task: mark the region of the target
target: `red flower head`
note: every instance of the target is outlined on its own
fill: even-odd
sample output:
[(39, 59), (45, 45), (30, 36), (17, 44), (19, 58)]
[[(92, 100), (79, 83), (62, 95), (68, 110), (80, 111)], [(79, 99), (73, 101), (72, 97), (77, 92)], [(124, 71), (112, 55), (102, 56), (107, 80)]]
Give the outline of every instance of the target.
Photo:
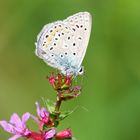
[(57, 133), (55, 137), (57, 138), (55, 139), (63, 139), (72, 138), (72, 136), (71, 129), (68, 129), (61, 131)]

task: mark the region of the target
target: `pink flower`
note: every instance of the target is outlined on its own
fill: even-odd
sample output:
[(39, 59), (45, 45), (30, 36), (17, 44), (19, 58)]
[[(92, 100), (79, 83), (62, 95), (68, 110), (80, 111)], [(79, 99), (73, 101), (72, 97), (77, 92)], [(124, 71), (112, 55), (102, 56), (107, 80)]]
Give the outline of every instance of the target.
[(54, 136), (56, 132), (56, 128), (52, 128), (51, 130), (45, 132), (45, 134), (44, 139), (47, 140), (54, 137)]
[(69, 89), (72, 85), (73, 76), (66, 75), (66, 76), (62, 74), (58, 73), (57, 75), (52, 74), (49, 78), (48, 76), (49, 83), (53, 86), (53, 88), (58, 91), (60, 90), (64, 90)]
[(34, 116), (31, 117), (38, 123), (41, 130), (43, 130), (44, 125), (46, 125), (50, 122), (49, 113), (46, 109), (47, 108), (41, 107), (40, 106), (38, 103), (39, 102), (36, 102), (37, 112), (37, 114), (39, 118), (38, 118)]
[(72, 136), (71, 129), (67, 129), (62, 131), (61, 131), (56, 134), (55, 138), (59, 139), (63, 139), (72, 138)]
[(56, 132), (56, 128), (53, 128), (47, 131), (38, 133), (36, 132), (31, 132), (31, 134), (29, 138), (29, 139), (36, 140), (48, 140), (54, 137), (54, 136)]
[(24, 137), (28, 138), (31, 132), (31, 131), (26, 128), (26, 122), (30, 117), (30, 113), (26, 112), (28, 113), (23, 114), (22, 119), (20, 119), (20, 118), (15, 112), (11, 117), (10, 121), (8, 124), (5, 120), (1, 121), (0, 120), (0, 125), (2, 126), (4, 130), (10, 133), (14, 134), (14, 136), (8, 140), (15, 140), (20, 137)]
[(79, 86), (75, 86), (72, 91), (71, 93), (74, 95), (75, 95), (75, 97), (79, 96), (80, 95), (81, 87)]
[(50, 77), (48, 77), (49, 82), (53, 87), (55, 84), (55, 77), (53, 73)]

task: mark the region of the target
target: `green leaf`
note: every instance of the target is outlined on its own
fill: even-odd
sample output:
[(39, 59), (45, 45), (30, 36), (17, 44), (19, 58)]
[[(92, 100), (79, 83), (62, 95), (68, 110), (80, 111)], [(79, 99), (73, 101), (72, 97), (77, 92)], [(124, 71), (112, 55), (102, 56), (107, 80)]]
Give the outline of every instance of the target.
[(74, 110), (62, 112), (59, 116), (59, 121), (63, 120), (64, 119), (73, 113), (77, 108), (77, 107), (73, 109)]
[(43, 101), (49, 112), (52, 113), (54, 112), (55, 108), (54, 102), (50, 100), (46, 99), (46, 101), (43, 97)]
[(47, 130), (49, 128), (45, 125), (43, 125), (43, 130)]

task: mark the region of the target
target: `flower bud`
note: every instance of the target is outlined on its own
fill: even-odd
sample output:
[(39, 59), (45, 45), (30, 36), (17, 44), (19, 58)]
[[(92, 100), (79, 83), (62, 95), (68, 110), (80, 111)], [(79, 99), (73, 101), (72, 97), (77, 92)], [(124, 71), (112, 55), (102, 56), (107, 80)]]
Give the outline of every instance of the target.
[(72, 136), (71, 129), (68, 129), (61, 131), (57, 133), (55, 137), (57, 138), (55, 139), (62, 139), (71, 138)]

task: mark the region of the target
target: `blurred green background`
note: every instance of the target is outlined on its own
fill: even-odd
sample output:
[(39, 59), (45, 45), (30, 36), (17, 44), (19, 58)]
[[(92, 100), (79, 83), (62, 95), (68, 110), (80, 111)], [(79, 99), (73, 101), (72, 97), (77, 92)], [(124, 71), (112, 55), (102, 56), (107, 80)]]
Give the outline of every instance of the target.
[[(45, 77), (54, 70), (48, 66), (41, 60), (36, 57), (34, 53), (35, 47), (34, 43), (37, 35), (45, 24), (59, 19), (63, 19), (79, 11), (89, 11), (93, 17), (93, 27), (88, 49), (84, 60), (83, 65), (85, 66), (86, 74), (83, 78), (82, 88), (83, 86), (82, 95), (75, 100), (63, 104), (63, 108), (68, 109), (72, 109), (78, 105), (79, 107), (70, 117), (63, 121), (59, 129), (67, 128), (68, 127), (72, 128), (74, 136), (79, 140), (140, 140), (140, 1), (138, 0), (57, 0), (7, 0), (3, 1), (1, 0), (0, 3), (0, 120), (4, 119), (8, 120), (13, 112), (19, 113), (20, 115), (27, 111), (31, 112), (32, 114), (36, 114), (35, 101), (41, 101), (41, 97), (55, 99), (55, 94)], [(7, 140), (10, 136), (0, 128), (0, 140)]]

